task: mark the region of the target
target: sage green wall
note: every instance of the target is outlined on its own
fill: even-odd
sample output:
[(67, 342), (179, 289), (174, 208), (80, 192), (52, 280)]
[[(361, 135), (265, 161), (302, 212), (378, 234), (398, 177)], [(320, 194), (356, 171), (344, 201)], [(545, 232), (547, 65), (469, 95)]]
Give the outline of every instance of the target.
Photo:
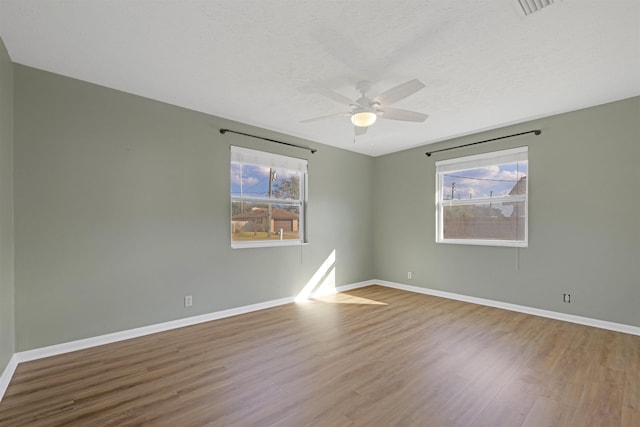
[[(640, 326), (640, 210), (638, 163), (640, 159), (640, 98), (636, 98), (542, 119), (519, 125), (376, 158), (374, 179), (375, 277), (384, 280), (632, 325)], [(523, 145), (529, 145), (529, 247), (521, 249), (442, 244), (435, 244), (435, 161)], [(491, 138), (541, 128), (541, 136), (527, 136), (426, 156), (427, 151)], [(573, 296), (570, 304), (562, 303), (562, 295), (565, 291)], [(413, 279), (407, 279), (407, 271), (413, 271)]]
[[(16, 352), (211, 312), (296, 295), (335, 249), (335, 277), (338, 285), (371, 279), (373, 251), (372, 183), (374, 158), (285, 136), (23, 66), (14, 65), (15, 150)], [(309, 159), (308, 246), (231, 250), (230, 245), (229, 144), (265, 150)], [(220, 126), (319, 148), (316, 154), (255, 139), (217, 132)], [(193, 308), (183, 308), (183, 296), (193, 295)]]
[(14, 269), (13, 246), (13, 75), (12, 64), (2, 39), (0, 39), (0, 374), (3, 372), (14, 352), (15, 339), (14, 310)]
[[(5, 54), (0, 70), (2, 90), (11, 92), (13, 78), (13, 105), (2, 96), (2, 183), (1, 187), (3, 250), (2, 302), (1, 364), (16, 352), (239, 306), (296, 295), (335, 249), (335, 281), (339, 285), (375, 278), (639, 326), (640, 273), (639, 174), (634, 172), (640, 155), (640, 97), (428, 146), (429, 150), (536, 128), (544, 130), (540, 137), (529, 136), (425, 157), (425, 147), (373, 158), (300, 140), (19, 65), (12, 66)], [(530, 247), (521, 249), (434, 244), (434, 162), (441, 159), (527, 144), (530, 148)], [(230, 143), (310, 159), (309, 246), (232, 250), (229, 243), (229, 148)], [(218, 134), (220, 126), (320, 148), (316, 155), (240, 136)], [(15, 230), (10, 226), (11, 158), (12, 139), (14, 143), (14, 186)], [(15, 231), (15, 288), (8, 274), (14, 261), (9, 243)], [(194, 307), (183, 308), (183, 295), (194, 295)], [(571, 305), (560, 302), (564, 291), (573, 294)], [(13, 291), (15, 295), (15, 348), (13, 335)]]

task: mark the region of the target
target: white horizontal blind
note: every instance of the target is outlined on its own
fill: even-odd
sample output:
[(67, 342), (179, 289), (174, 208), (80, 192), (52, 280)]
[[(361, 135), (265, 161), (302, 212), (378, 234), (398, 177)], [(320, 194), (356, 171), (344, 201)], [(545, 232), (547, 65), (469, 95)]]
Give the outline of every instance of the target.
[(282, 168), (303, 173), (307, 173), (308, 169), (308, 161), (305, 159), (296, 158), (269, 153), (236, 146), (231, 146), (231, 161), (241, 163), (266, 166), (272, 168)]
[(470, 156), (454, 159), (445, 160), (436, 162), (436, 173), (442, 173), (477, 168), (490, 166), (500, 164), (504, 164), (522, 161), (527, 161), (528, 155), (528, 147), (519, 147), (517, 148)]

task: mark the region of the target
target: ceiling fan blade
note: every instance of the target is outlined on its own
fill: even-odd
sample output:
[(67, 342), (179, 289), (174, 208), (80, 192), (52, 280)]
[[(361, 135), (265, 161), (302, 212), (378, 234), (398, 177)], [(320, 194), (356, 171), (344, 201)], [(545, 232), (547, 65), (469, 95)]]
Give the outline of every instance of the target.
[(364, 127), (354, 126), (354, 135), (357, 136), (364, 135), (367, 131), (368, 127)]
[(422, 82), (416, 79), (414, 79), (409, 81), (388, 90), (380, 94), (372, 100), (375, 102), (377, 102), (382, 105), (390, 105), (403, 99), (424, 88), (425, 86)]
[(340, 94), (327, 89), (319, 88), (316, 91), (316, 92), (325, 96), (341, 104), (351, 106), (354, 102), (354, 101)]
[(335, 118), (340, 117), (346, 117), (351, 116), (352, 113), (348, 112), (344, 112), (346, 113), (336, 113), (317, 117), (304, 120), (300, 121), (300, 123), (306, 123), (324, 120), (327, 119)]
[(428, 115), (421, 113), (412, 111), (393, 108), (383, 108), (378, 111), (383, 112), (379, 117), (383, 119), (399, 120), (403, 121), (420, 122), (424, 122), (428, 117)]

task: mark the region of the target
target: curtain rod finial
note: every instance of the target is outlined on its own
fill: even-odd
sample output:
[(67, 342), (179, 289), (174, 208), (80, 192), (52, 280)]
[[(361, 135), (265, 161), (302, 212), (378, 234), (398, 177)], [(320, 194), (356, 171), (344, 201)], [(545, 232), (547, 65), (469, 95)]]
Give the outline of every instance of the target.
[(541, 130), (536, 130), (534, 131), (535, 135), (539, 135), (541, 134)]
[(221, 134), (225, 134), (227, 131), (227, 129), (221, 129), (219, 131)]

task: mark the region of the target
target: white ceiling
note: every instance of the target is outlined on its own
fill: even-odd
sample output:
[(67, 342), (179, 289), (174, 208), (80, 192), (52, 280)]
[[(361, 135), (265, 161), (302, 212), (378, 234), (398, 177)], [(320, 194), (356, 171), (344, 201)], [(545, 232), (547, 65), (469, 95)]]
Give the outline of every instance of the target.
[[(563, 0), (525, 17), (517, 0), (315, 1), (294, 0), (214, 1), (174, 0), (0, 0), (0, 34), (14, 62), (252, 125), (374, 156), (506, 125), (640, 95), (640, 0)], [(345, 107), (313, 91), (319, 87), (356, 99), (355, 82), (366, 79), (375, 82), (371, 96), (416, 77), (427, 87), (393, 106), (430, 114), (424, 123), (380, 120), (354, 142), (352, 125), (346, 117), (311, 123), (299, 123), (306, 118), (345, 111)]]

